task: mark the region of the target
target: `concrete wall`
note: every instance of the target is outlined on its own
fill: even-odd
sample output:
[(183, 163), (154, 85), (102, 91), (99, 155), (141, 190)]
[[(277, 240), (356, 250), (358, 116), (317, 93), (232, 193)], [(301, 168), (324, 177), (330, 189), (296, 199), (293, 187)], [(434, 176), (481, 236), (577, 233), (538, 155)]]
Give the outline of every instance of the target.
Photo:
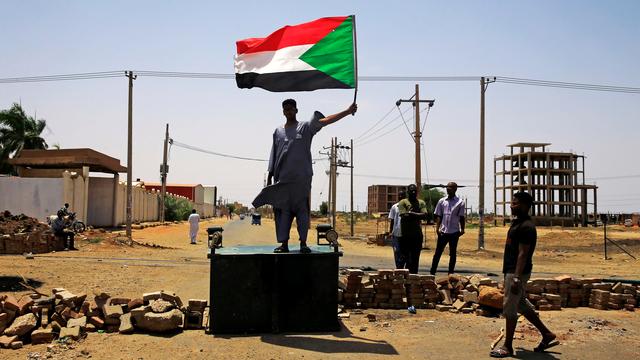
[(41, 221), (45, 221), (47, 216), (55, 214), (64, 204), (63, 193), (63, 179), (59, 178), (30, 178), (8, 177), (0, 177), (0, 211), (8, 210), (14, 214), (24, 213), (25, 215), (37, 218)]
[[(126, 223), (126, 183), (118, 181), (114, 194), (114, 178), (107, 178), (89, 177), (88, 169), (83, 169), (82, 173), (64, 171), (61, 178), (36, 178), (0, 177), (0, 211), (8, 210), (14, 213), (23, 213), (27, 215), (44, 221), (48, 215), (54, 215), (65, 203), (69, 203), (71, 211), (76, 212), (78, 219), (92, 226), (118, 226)], [(133, 223), (159, 221), (161, 196), (159, 191), (149, 191), (138, 185), (132, 188), (132, 219)], [(190, 204), (204, 218), (214, 216), (214, 205), (203, 203), (196, 204), (185, 197), (173, 194), (167, 192), (167, 196), (186, 199)], [(200, 198), (204, 198), (204, 189), (200, 186), (199, 194)]]
[(106, 178), (90, 177), (88, 196), (88, 205), (87, 224), (94, 226), (113, 226), (113, 209), (114, 193), (113, 178)]
[(203, 188), (204, 194), (203, 203), (210, 204), (216, 204), (216, 198), (215, 200), (216, 194), (216, 188), (215, 186), (211, 186), (205, 185)]

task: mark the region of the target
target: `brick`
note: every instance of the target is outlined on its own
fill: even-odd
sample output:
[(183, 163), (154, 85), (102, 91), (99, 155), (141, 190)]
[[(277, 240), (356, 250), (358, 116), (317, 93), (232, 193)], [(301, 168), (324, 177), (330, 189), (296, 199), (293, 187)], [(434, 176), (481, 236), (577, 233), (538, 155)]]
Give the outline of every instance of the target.
[(126, 298), (118, 298), (112, 297), (114, 298), (110, 298), (108, 302), (108, 305), (127, 305), (131, 300), (132, 299)]
[(131, 317), (131, 313), (127, 313), (120, 316), (120, 318), (119, 333), (124, 334), (130, 334), (134, 332), (134, 328), (132, 324)]
[(123, 311), (122, 306), (118, 305), (106, 305), (103, 307), (103, 311), (105, 318), (116, 318), (120, 317), (123, 313)]
[(438, 304), (440, 305), (436, 305), (436, 307), (435, 307), (437, 311), (445, 312), (450, 310), (453, 309), (453, 306), (448, 305), (444, 305)]
[(62, 327), (57, 321), (52, 321), (50, 324), (50, 326), (54, 332), (59, 333)]
[(30, 308), (34, 305), (34, 301), (31, 297), (27, 296), (23, 296), (18, 303), (19, 307), (19, 312), (22, 316), (23, 315), (27, 313), (30, 312)]
[(63, 327), (65, 328), (61, 328), (59, 336), (60, 339), (67, 337), (68, 337), (74, 340), (78, 340), (80, 337), (80, 328), (78, 327)]
[(130, 300), (127, 304), (127, 308), (130, 310), (137, 308), (144, 305), (144, 300), (140, 298)]
[(611, 292), (616, 293), (622, 293), (624, 289), (624, 287), (622, 283), (619, 282), (612, 286), (611, 291)]
[(463, 301), (459, 300), (457, 300), (453, 303), (453, 307), (457, 310), (459, 310), (465, 307), (466, 307), (467, 303)]
[[(201, 311), (205, 309), (208, 303), (207, 300), (195, 299), (189, 299), (188, 302), (188, 308), (191, 310), (201, 310)], [(373, 291), (373, 288), (362, 288), (361, 293), (365, 290), (369, 290)]]
[(0, 337), (0, 347), (7, 348), (9, 348), (11, 343), (17, 340), (19, 336), (15, 335), (11, 336), (3, 335), (1, 336)]
[(86, 327), (87, 323), (87, 318), (86, 316), (82, 316), (82, 317), (75, 319), (70, 319), (67, 324), (67, 327), (80, 327), (81, 329)]
[(468, 291), (465, 290), (462, 294), (463, 298), (462, 300), (467, 303), (471, 302), (473, 303), (477, 303), (478, 301), (478, 292)]
[(568, 275), (562, 275), (554, 278), (554, 280), (555, 280), (561, 283), (570, 283), (572, 279), (572, 277)]
[(85, 328), (85, 331), (88, 332), (96, 332), (98, 329), (93, 324), (89, 323), (88, 323)]
[(32, 344), (37, 345), (35, 344), (49, 343), (53, 341), (55, 336), (55, 335), (52, 328), (46, 328), (44, 329), (38, 329), (32, 332), (31, 335), (31, 340)]
[(88, 318), (88, 322), (93, 325), (97, 328), (99, 329), (103, 327), (104, 325), (104, 320), (97, 316), (93, 316)]
[(23, 347), (23, 342), (21, 341), (15, 341), (10, 344), (10, 348), (14, 350), (19, 349)]
[(13, 310), (11, 311), (19, 312), (20, 308), (19, 302), (18, 301), (15, 297), (11, 295), (7, 295), (7, 296), (4, 301), (4, 309)]

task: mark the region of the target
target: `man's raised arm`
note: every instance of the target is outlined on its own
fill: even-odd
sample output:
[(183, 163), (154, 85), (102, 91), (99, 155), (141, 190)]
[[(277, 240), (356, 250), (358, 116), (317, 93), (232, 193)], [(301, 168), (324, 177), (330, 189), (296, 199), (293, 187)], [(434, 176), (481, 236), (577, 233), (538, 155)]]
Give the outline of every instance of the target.
[(326, 117), (319, 120), (320, 123), (324, 126), (331, 124), (351, 114), (352, 116), (357, 110), (357, 105), (356, 103), (352, 103), (347, 109), (335, 114), (327, 116)]

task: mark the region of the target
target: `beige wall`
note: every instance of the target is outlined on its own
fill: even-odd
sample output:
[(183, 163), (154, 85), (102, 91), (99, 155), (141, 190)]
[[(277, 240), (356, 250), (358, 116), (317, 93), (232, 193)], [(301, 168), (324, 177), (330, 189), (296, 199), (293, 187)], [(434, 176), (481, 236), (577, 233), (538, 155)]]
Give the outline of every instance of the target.
[(37, 218), (41, 221), (45, 221), (46, 217), (50, 215), (54, 215), (64, 204), (63, 193), (63, 179), (59, 178), (31, 178), (9, 177), (0, 177), (0, 211), (8, 210), (14, 214), (18, 214), (23, 213), (28, 216)]
[[(78, 219), (92, 226), (118, 226), (126, 223), (126, 185), (123, 181), (116, 184), (114, 196), (114, 178), (107, 178), (89, 177), (88, 170), (84, 168), (82, 172), (73, 172), (65, 171), (61, 173), (61, 178), (36, 178), (0, 177), (0, 211), (8, 210), (14, 213), (22, 213), (44, 221), (47, 216), (55, 214), (57, 210), (61, 208), (65, 202), (70, 204), (71, 211), (76, 212)], [(148, 191), (139, 185), (132, 188), (132, 219), (133, 223), (159, 221), (160, 192), (154, 191)], [(204, 218), (214, 216), (214, 204), (201, 203), (197, 204), (190, 201), (191, 206)], [(204, 190), (200, 185), (199, 190), (200, 198), (204, 198)], [(187, 199), (180, 196), (168, 193), (167, 196)]]

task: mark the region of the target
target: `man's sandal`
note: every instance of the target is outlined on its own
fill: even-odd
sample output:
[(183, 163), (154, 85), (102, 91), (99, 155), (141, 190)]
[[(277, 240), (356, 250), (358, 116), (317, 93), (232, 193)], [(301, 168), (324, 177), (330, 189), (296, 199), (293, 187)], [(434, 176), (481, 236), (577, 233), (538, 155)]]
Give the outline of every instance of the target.
[(514, 355), (513, 352), (504, 347), (500, 347), (500, 348), (493, 350), (490, 352), (490, 356), (496, 358), (502, 358), (511, 357)]
[(305, 245), (301, 245), (300, 248), (300, 253), (305, 254), (311, 253), (311, 249), (307, 246)]
[(539, 344), (538, 346), (534, 348), (534, 352), (544, 352), (545, 350), (558, 345), (560, 344), (558, 340), (552, 339), (544, 339), (543, 337), (543, 339)]

